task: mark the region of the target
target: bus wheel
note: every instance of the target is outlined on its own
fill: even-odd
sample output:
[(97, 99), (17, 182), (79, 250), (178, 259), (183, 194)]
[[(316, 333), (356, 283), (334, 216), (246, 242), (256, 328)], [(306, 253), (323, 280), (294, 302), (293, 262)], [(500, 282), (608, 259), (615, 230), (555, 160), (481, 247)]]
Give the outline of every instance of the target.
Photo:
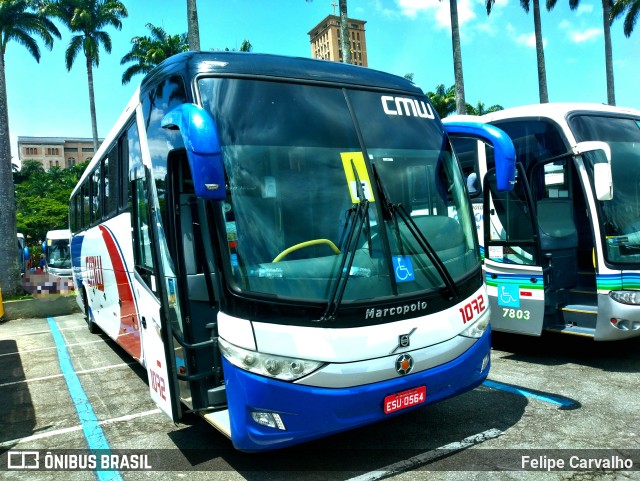
[(85, 320), (87, 323), (89, 332), (93, 334), (97, 334), (100, 330), (93, 320), (93, 316), (92, 311), (88, 303), (86, 291), (83, 294), (83, 301), (85, 309)]

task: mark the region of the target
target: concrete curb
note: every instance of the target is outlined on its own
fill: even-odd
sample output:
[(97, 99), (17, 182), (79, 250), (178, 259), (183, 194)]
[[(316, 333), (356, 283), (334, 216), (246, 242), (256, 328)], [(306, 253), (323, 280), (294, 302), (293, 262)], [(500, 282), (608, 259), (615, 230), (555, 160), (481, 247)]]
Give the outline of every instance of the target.
[(30, 318), (44, 318), (52, 316), (58, 316), (81, 312), (76, 300), (75, 294), (73, 295), (48, 295), (41, 297), (30, 299), (3, 302), (4, 312), (3, 321)]

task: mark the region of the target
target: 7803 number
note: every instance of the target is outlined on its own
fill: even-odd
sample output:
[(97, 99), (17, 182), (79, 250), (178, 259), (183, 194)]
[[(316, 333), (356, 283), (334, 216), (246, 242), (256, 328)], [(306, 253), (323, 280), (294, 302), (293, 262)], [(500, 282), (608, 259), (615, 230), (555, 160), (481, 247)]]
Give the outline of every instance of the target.
[(502, 317), (504, 318), (517, 319), (530, 320), (530, 311), (526, 310), (507, 308), (503, 308), (503, 312)]

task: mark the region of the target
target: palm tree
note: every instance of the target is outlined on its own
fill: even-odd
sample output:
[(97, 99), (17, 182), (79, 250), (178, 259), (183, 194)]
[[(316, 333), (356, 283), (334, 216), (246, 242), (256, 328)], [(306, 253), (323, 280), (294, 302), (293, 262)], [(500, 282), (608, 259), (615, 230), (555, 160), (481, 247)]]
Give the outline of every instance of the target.
[[(610, 25), (614, 18), (612, 10), (613, 0), (602, 0), (603, 22), (603, 27), (605, 51), (605, 66), (608, 104), (615, 105), (615, 96), (614, 79), (612, 53), (612, 46), (610, 30)], [(576, 10), (580, 4), (580, 0), (569, 0), (569, 5), (571, 10)], [(550, 10), (555, 6), (557, 0), (547, 0), (547, 9)], [(637, 4), (639, 0), (622, 0), (628, 3), (635, 1)], [(616, 3), (624, 3), (619, 0), (616, 0)]]
[[(549, 103), (546, 75), (546, 69), (542, 34), (541, 27), (539, 0), (533, 0), (534, 31), (535, 37), (537, 62), (539, 91), (540, 103)], [(530, 8), (530, 0), (520, 0), (520, 4), (527, 14)], [(487, 14), (489, 15), (496, 0), (486, 0), (486, 6)], [(547, 0), (547, 9), (554, 8), (549, 6), (552, 2), (554, 5), (556, 0)]]
[(112, 46), (110, 35), (102, 29), (110, 25), (120, 31), (122, 26), (121, 19), (127, 17), (128, 13), (125, 6), (118, 0), (54, 0), (47, 7), (51, 13), (59, 18), (67, 27), (73, 35), (65, 54), (65, 64), (68, 71), (72, 68), (74, 62), (80, 52), (84, 53), (87, 71), (94, 152), (98, 150), (98, 139), (93, 78), (93, 66), (99, 67), (99, 54), (101, 46), (109, 54)]
[[(456, 106), (456, 112), (463, 115), (466, 111), (463, 70), (460, 40), (457, 0), (450, 0), (450, 12), (452, 35), (452, 45), (454, 65), (455, 96)], [(492, 1), (496, 1), (494, 0), (487, 0), (487, 2)]]
[(187, 0), (188, 33), (188, 40), (189, 50), (200, 50), (199, 26), (198, 19), (196, 0)]
[(640, 13), (640, 0), (615, 0), (610, 11), (610, 18), (611, 22), (623, 15), (625, 11), (626, 14), (623, 25), (623, 30), (626, 37), (630, 37), (630, 36), (634, 29), (634, 27)]
[(18, 293), (20, 282), (20, 274), (15, 255), (9, 254), (16, 252), (16, 212), (11, 157), (6, 78), (5, 71), (5, 56), (8, 44), (13, 41), (22, 45), (39, 62), (41, 54), (35, 37), (40, 37), (49, 50), (53, 47), (54, 36), (60, 39), (60, 33), (56, 27), (42, 11), (34, 11), (27, 0), (2, 0), (0, 4), (0, 207), (0, 268), (0, 284), (5, 296), (12, 296)]
[(136, 63), (128, 67), (122, 75), (122, 85), (127, 84), (134, 75), (147, 73), (154, 67), (171, 56), (189, 50), (189, 46), (187, 38), (187, 34), (173, 35), (169, 35), (163, 28), (147, 23), (146, 26), (151, 32), (151, 36), (140, 36), (131, 38), (132, 50), (121, 59), (120, 65), (132, 62)]
[(443, 84), (438, 84), (433, 92), (428, 92), (427, 95), (430, 101), (440, 118), (444, 118), (452, 113), (457, 111), (456, 92), (455, 84), (447, 89)]

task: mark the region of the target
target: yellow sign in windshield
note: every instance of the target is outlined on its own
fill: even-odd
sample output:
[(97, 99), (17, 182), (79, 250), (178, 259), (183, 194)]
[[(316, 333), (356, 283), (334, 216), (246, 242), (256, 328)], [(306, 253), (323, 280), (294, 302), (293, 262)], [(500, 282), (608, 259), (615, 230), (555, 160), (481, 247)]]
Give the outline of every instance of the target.
[(354, 166), (365, 197), (370, 203), (375, 201), (368, 172), (367, 171), (364, 157), (362, 152), (341, 152), (341, 156), (344, 170), (352, 201), (354, 203), (360, 202), (356, 181), (356, 177), (354, 171)]

